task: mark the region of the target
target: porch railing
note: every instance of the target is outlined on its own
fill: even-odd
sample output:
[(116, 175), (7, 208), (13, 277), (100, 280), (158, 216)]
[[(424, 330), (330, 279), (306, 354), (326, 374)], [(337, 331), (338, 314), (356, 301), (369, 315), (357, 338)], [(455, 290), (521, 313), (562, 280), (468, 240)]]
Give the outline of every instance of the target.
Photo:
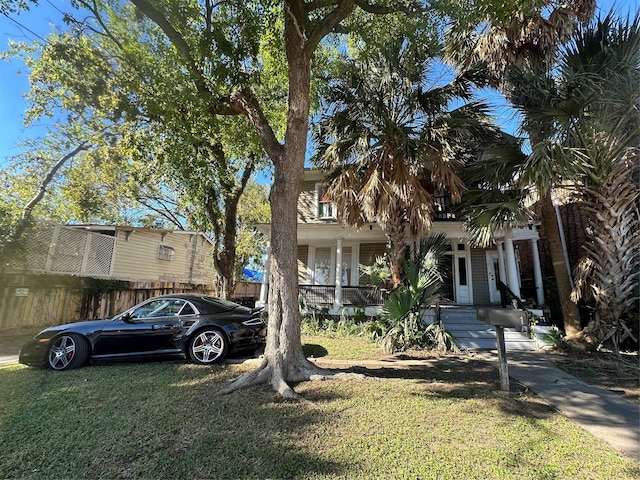
[[(380, 305), (384, 304), (388, 297), (388, 292), (377, 287), (373, 286), (342, 286), (342, 305), (348, 305), (359, 306)], [(299, 290), (300, 294), (308, 304), (325, 304), (330, 305), (334, 303), (335, 299), (335, 285), (300, 285)]]
[(448, 195), (444, 196), (433, 196), (435, 211), (434, 220), (443, 221), (456, 221), (457, 217), (453, 211), (452, 205), (451, 196)]
[(504, 282), (500, 281), (498, 283), (501, 299), (501, 307), (506, 308), (508, 303), (513, 300), (515, 300), (519, 308), (523, 310), (526, 308), (520, 297), (516, 296)]

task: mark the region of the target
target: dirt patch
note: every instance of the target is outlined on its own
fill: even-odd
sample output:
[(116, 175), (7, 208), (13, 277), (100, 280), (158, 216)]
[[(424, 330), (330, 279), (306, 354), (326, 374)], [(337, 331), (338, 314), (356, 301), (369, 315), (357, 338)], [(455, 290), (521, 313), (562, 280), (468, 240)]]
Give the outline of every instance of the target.
[(556, 354), (555, 364), (559, 368), (571, 374), (589, 384), (620, 394), (640, 405), (640, 367), (638, 354), (622, 354), (618, 356), (605, 352), (572, 352), (570, 353)]

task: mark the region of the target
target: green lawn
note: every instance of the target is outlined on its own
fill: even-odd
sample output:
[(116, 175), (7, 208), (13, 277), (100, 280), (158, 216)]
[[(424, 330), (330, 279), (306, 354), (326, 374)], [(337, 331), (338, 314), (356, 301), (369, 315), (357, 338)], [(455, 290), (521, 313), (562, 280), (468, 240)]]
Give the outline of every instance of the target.
[[(192, 478), (304, 478), (571, 479), (640, 478), (638, 468), (534, 397), (500, 392), (495, 369), (478, 360), (461, 358), (429, 361), (427, 367), (409, 370), (375, 369), (368, 380), (308, 382), (295, 387), (312, 404), (283, 401), (266, 386), (216, 398), (212, 393), (242, 370), (241, 366), (204, 367), (183, 363), (160, 363), (93, 366), (67, 372), (55, 372), (14, 365), (0, 368), (0, 478), (137, 478), (187, 479)], [(349, 338), (342, 347), (323, 337), (306, 337), (304, 341), (328, 358), (339, 358), (360, 347), (374, 359), (378, 350)]]

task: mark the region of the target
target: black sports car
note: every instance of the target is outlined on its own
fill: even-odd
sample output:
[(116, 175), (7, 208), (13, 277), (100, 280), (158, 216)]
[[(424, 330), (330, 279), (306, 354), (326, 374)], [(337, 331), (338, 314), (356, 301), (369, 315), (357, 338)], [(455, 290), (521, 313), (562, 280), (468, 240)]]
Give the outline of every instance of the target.
[(62, 370), (80, 367), (90, 360), (112, 360), (154, 357), (173, 357), (187, 358), (199, 364), (210, 364), (220, 361), (230, 351), (259, 348), (264, 342), (266, 334), (266, 325), (262, 318), (260, 309), (251, 309), (232, 302), (198, 294), (177, 294), (155, 297), (137, 305), (112, 319), (86, 321), (49, 327), (39, 333), (21, 348), (19, 359), (20, 363), (36, 366), (48, 366), (55, 370)]

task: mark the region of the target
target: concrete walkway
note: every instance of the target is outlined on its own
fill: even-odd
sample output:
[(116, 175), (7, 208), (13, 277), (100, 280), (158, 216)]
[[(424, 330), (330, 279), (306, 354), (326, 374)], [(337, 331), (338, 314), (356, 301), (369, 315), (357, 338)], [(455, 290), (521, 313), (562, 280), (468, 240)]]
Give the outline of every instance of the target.
[(18, 355), (0, 355), (0, 366), (15, 363), (19, 362), (18, 361)]
[[(544, 353), (508, 352), (507, 357), (509, 375), (519, 381), (560, 411), (563, 415), (579, 424), (595, 437), (604, 441), (615, 449), (640, 463), (640, 406), (620, 395), (588, 384), (554, 366), (551, 360)], [(497, 363), (497, 353), (491, 359)]]

